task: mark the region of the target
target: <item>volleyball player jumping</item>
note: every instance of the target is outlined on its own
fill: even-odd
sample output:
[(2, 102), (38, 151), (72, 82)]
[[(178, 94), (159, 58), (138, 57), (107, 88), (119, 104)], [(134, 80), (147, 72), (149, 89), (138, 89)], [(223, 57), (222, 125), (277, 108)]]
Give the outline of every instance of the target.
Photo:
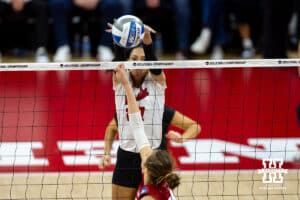
[[(188, 139), (196, 137), (201, 130), (200, 125), (193, 120), (172, 109), (165, 109), (165, 97), (166, 79), (164, 73), (161, 69), (147, 70), (149, 69), (136, 69), (128, 71), (129, 81), (132, 83), (133, 89), (142, 112), (145, 125), (145, 131), (153, 149), (167, 149), (166, 144), (165, 136), (173, 140), (182, 142)], [(101, 169), (109, 165), (111, 160), (110, 153), (112, 142), (118, 131), (120, 144), (118, 150), (116, 164), (113, 174), (112, 185), (112, 199), (134, 199), (139, 185), (142, 179), (141, 168), (141, 159), (136, 148), (135, 142), (132, 138), (128, 137), (128, 132), (130, 134), (129, 124), (126, 111), (128, 102), (126, 102), (125, 93), (122, 85), (114, 77), (113, 82), (115, 93), (116, 110), (117, 110), (116, 118), (108, 126), (105, 136), (105, 151), (103, 156), (101, 157), (99, 166)], [(131, 60), (129, 61), (157, 60), (153, 50), (151, 34), (150, 33), (154, 31), (149, 27), (145, 25), (145, 35), (142, 45), (132, 49), (126, 49), (116, 46), (115, 49), (116, 56), (115, 61), (122, 61)], [(173, 131), (169, 132), (165, 135), (167, 128), (164, 126), (170, 122), (185, 131), (183, 135)], [(171, 119), (164, 120), (166, 117)], [(111, 28), (111, 24), (107, 25)]]
[(138, 191), (136, 195), (136, 200), (171, 200), (175, 199), (174, 195), (171, 189), (173, 189), (179, 185), (179, 176), (175, 173), (173, 173), (173, 163), (171, 158), (167, 151), (161, 150), (152, 150), (149, 140), (147, 138), (144, 127), (144, 124), (141, 113), (132, 88), (128, 78), (128, 74), (124, 71), (124, 65), (121, 64), (117, 66), (115, 76), (116, 80), (122, 85), (125, 91), (128, 107), (129, 128), (130, 128), (136, 147), (140, 154), (142, 162), (143, 181), (140, 183)]

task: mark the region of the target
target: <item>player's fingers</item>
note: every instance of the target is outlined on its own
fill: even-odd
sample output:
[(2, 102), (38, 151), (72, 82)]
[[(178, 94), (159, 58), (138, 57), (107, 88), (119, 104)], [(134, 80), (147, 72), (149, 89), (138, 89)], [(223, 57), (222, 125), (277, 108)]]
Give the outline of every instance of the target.
[(100, 161), (98, 166), (101, 170), (102, 168), (103, 170), (104, 166), (103, 158), (100, 158)]
[(106, 167), (110, 165), (110, 163), (108, 159), (105, 159), (104, 162), (104, 166)]
[(109, 28), (105, 30), (106, 32), (111, 33), (112, 31), (112, 26), (114, 26), (110, 23), (107, 23), (107, 25)]
[(169, 139), (171, 138), (171, 133), (169, 132), (164, 136)]
[(177, 143), (182, 143), (182, 139), (181, 134), (177, 133), (179, 132), (174, 131), (170, 130), (172, 131), (169, 131), (166, 135), (167, 138)]
[(150, 32), (155, 34), (156, 32), (156, 30), (155, 30), (151, 27), (148, 25), (144, 24), (145, 29), (149, 31)]
[(125, 66), (123, 63), (119, 65), (120, 67), (120, 69), (124, 70)]
[(122, 65), (124, 64), (119, 63), (121, 64), (118, 64), (116, 68), (115, 68), (117, 72), (121, 70), (122, 69)]
[(166, 134), (166, 138), (171, 139), (169, 140), (176, 141), (177, 140), (177, 136), (171, 133), (167, 133), (169, 134)]
[(152, 33), (156, 34), (156, 30), (155, 30), (150, 27), (149, 31)]
[(113, 25), (111, 23), (107, 23), (107, 26), (110, 28), (112, 28)]

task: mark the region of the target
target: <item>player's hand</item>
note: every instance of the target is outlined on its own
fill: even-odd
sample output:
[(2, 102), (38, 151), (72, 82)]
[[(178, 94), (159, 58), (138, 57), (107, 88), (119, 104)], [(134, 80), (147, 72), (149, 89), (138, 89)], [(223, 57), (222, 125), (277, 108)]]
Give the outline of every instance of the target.
[(154, 33), (155, 35), (156, 32), (153, 28), (145, 24), (144, 23), (145, 36), (144, 34), (143, 43), (147, 45), (148, 45), (152, 43), (152, 40), (151, 33)]
[(100, 159), (99, 166), (98, 164), (99, 169), (104, 169), (110, 165), (111, 165), (111, 156), (109, 155), (103, 155)]
[(16, 12), (19, 12), (23, 10), (24, 8), (25, 3), (24, 0), (12, 0), (11, 2), (13, 10)]
[(151, 27), (148, 25), (144, 24), (144, 26), (145, 34), (149, 34), (154, 33), (155, 35), (156, 31), (157, 30), (155, 30)]
[(170, 130), (172, 131), (170, 131), (164, 136), (167, 138), (171, 140), (172, 141), (173, 141), (177, 143), (182, 143), (184, 140), (182, 136), (183, 135), (178, 132), (174, 131)]
[(128, 74), (126, 73), (124, 64), (118, 64), (115, 70), (115, 74), (116, 80), (122, 84), (123, 86), (127, 84), (129, 84)]
[[(143, 39), (143, 43), (147, 45), (151, 44), (152, 42), (151, 33), (156, 34), (156, 30), (155, 30), (151, 27), (148, 25), (144, 24), (144, 28), (145, 34)], [(112, 28), (113, 24), (109, 23), (107, 23), (108, 28), (105, 31), (109, 33), (112, 33)]]
[(113, 24), (109, 23), (107, 23), (108, 28), (104, 31), (107, 31), (105, 32), (112, 33), (112, 28)]

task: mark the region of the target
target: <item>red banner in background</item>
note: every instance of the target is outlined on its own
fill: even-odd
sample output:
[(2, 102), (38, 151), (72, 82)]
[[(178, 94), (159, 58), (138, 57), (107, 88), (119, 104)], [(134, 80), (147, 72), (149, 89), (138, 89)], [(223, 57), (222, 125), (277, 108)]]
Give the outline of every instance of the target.
[[(170, 143), (169, 148), (181, 170), (223, 170), (260, 169), (264, 158), (281, 158), (284, 162), (283, 168), (295, 168), (295, 158), (300, 154), (300, 131), (296, 116), (296, 109), (300, 102), (300, 82), (296, 68), (281, 68), (275, 69), (259, 68), (247, 68), (243, 69), (226, 69), (166, 70), (168, 88), (166, 92), (166, 104), (199, 122), (202, 127), (202, 132), (197, 138), (182, 144)], [(82, 171), (99, 171), (98, 167), (99, 157), (103, 152), (104, 143), (103, 139), (106, 126), (113, 116), (114, 112), (114, 98), (110, 74), (102, 71), (63, 71), (59, 72), (0, 72), (0, 172), (59, 172)], [(111, 153), (115, 155), (119, 144), (115, 142)], [(105, 170), (111, 171), (114, 165)]]

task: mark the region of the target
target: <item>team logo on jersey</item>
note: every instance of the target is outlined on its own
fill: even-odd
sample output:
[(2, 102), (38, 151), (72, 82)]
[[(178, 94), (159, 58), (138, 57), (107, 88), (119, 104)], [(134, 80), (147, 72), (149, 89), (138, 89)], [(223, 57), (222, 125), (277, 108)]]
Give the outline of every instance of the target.
[(141, 190), (140, 194), (142, 195), (143, 194), (148, 192), (148, 189), (145, 185)]
[[(144, 90), (141, 86), (139, 93), (136, 96), (136, 100), (139, 101), (147, 97), (148, 95), (149, 97), (149, 93), (146, 87)], [(141, 114), (143, 121), (144, 119), (144, 117), (145, 107), (141, 106), (139, 107)], [(125, 98), (125, 105), (128, 105), (127, 98)], [(129, 119), (128, 114), (126, 115), (127, 121), (129, 121)], [(128, 108), (126, 108), (126, 113), (128, 113)]]
[[(136, 96), (136, 100), (138, 101), (142, 100), (148, 96), (149, 96), (149, 93), (146, 87), (145, 89), (141, 88), (140, 88), (140, 90), (138, 94)], [(127, 99), (126, 97), (125, 101), (125, 105), (127, 105), (128, 104)]]
[(149, 96), (149, 91), (148, 93), (147, 88), (144, 89), (140, 88), (140, 90), (137, 96), (136, 95), (136, 100), (139, 101), (143, 99), (148, 96)]

